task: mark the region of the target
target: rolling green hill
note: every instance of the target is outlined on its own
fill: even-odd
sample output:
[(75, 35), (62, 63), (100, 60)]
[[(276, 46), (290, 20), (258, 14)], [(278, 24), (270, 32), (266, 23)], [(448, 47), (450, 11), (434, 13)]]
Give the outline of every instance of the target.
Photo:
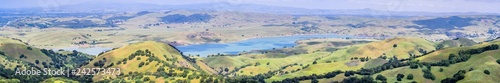
[(200, 82), (201, 80), (206, 81), (205, 77), (206, 78), (213, 78), (216, 76), (211, 76), (209, 70), (201, 68), (208, 68), (206, 67), (201, 67), (196, 64), (203, 64), (205, 63), (195, 62), (195, 59), (184, 57), (176, 48), (164, 43), (149, 41), (131, 44), (120, 48), (118, 48), (98, 56), (88, 64), (81, 68), (119, 68), (121, 73), (122, 74), (116, 75), (97, 75), (93, 77), (93, 81), (99, 81), (134, 82), (140, 82), (144, 81), (161, 82), (167, 81), (172, 82), (181, 82), (185, 81), (189, 82), (194, 81)]
[[(222, 82), (226, 83), (239, 82), (333, 82), (382, 82), (383, 79), (386, 82), (430, 82), (455, 81), (468, 83), (469, 82), (498, 82), (500, 67), (498, 62), (500, 55), (498, 48), (499, 41), (485, 42), (474, 44), (469, 41), (460, 39), (436, 43), (419, 38), (394, 38), (378, 41), (367, 42), (354, 44), (352, 42), (345, 45), (336, 45), (332, 42), (318, 42), (315, 40), (301, 42), (298, 46), (266, 50), (252, 51), (244, 53), (240, 55), (215, 55), (207, 57), (191, 57), (185, 56), (174, 47), (168, 44), (159, 42), (149, 41), (135, 43), (108, 51), (97, 56), (90, 56), (77, 52), (44, 50), (32, 47), (28, 49), (29, 45), (13, 39), (3, 38), (0, 44), (0, 60), (3, 61), (0, 67), (3, 71), (11, 71), (17, 67), (30, 67), (51, 68), (55, 69), (64, 68), (120, 68), (120, 74), (99, 74), (92, 76), (59, 77), (55, 76), (39, 77), (27, 76), (29, 77), (13, 77), (7, 76), (13, 73), (1, 73), (0, 82), (27, 82), (28, 80), (18, 78), (28, 78), (37, 82), (72, 82), (86, 80), (92, 80), (88, 82), (191, 82), (195, 83), (206, 82)], [(438, 44), (450, 46), (435, 50)], [(43, 59), (47, 59), (45, 66), (40, 61)], [(334, 50), (324, 50), (329, 48), (334, 48)], [(310, 42), (316, 42), (313, 46)], [(407, 78), (411, 74), (412, 79)]]
[[(206, 62), (210, 66), (223, 75), (232, 76), (249, 76), (268, 75), (265, 81), (267, 82), (280, 81), (285, 79), (316, 74), (324, 74), (330, 72), (339, 70), (341, 71), (358, 70), (364, 68), (371, 68), (379, 66), (387, 62), (387, 60), (381, 59), (376, 59), (379, 57), (390, 57), (407, 58), (411, 55), (420, 55), (425, 54), (419, 50), (428, 51), (435, 50), (435, 43), (419, 38), (393, 38), (387, 40), (356, 44), (355, 45), (338, 47), (334, 50), (323, 50), (326, 48), (331, 48), (339, 45), (331, 45), (333, 42), (317, 42), (313, 45), (329, 45), (327, 46), (314, 46), (317, 48), (312, 48), (312, 46), (305, 45), (299, 44), (301, 45), (291, 48), (286, 48), (262, 51), (265, 53), (257, 53), (245, 54), (238, 56), (216, 56), (204, 58), (202, 61)], [(282, 56), (277, 54), (276, 52), (285, 52), (283, 51), (274, 51), (277, 50), (285, 50), (288, 49), (300, 49), (309, 50), (310, 52), (288, 55)], [(281, 57), (272, 57), (276, 55)], [(307, 44), (308, 42), (302, 43)]]
[[(500, 66), (499, 60), (500, 54), (499, 46), (500, 42), (499, 40), (491, 42), (486, 42), (476, 45), (470, 46), (454, 47), (446, 48), (427, 54), (422, 55), (418, 55), (412, 58), (406, 59), (397, 59), (397, 61), (392, 58), (385, 64), (374, 67), (367, 67), (367, 69), (355, 70), (353, 75), (348, 76), (346, 73), (341, 74), (331, 78), (320, 78), (320, 76), (317, 76), (318, 79), (301, 80), (301, 82), (309, 82), (313, 81), (326, 82), (332, 82), (336, 81), (351, 82), (361, 81), (361, 80), (365, 79), (363, 82), (367, 82), (365, 77), (370, 78), (379, 82), (382, 82), (382, 79), (387, 82), (401, 82), (405, 83), (412, 82), (424, 83), (435, 82), (442, 82), (446, 81), (450, 82), (475, 83), (487, 83), (494, 82), (498, 81), (498, 73), (496, 72)], [(401, 77), (401, 81), (398, 81), (398, 75), (402, 76)], [(453, 57), (450, 57), (449, 53), (454, 53)], [(379, 81), (379, 74), (382, 78)], [(367, 62), (375, 61), (376, 60), (371, 60)], [(286, 81), (294, 81), (292, 80), (283, 80)], [(407, 77), (411, 74), (410, 78)]]
[[(55, 70), (60, 69), (71, 69), (80, 67), (83, 64), (88, 63), (89, 60), (93, 59), (93, 57), (89, 55), (75, 51), (66, 51), (62, 50), (56, 51), (44, 49), (41, 49), (34, 47), (29, 46), (29, 44), (14, 38), (0, 38), (0, 62), (1, 60), (0, 69), (1, 70), (0, 77), (1, 81), (13, 82), (17, 81), (24, 82), (39, 82), (52, 77), (61, 77), (59, 76), (43, 75), (39, 76), (35, 75), (14, 75), (16, 69), (21, 69), (21, 70), (33, 68), (37, 70), (47, 69), (51, 69)], [(78, 79), (78, 77), (74, 77), (74, 79)]]
[(462, 50), (475, 49), (479, 48), (492, 44), (499, 44), (500, 42), (500, 41), (496, 40), (498, 41), (486, 42), (481, 43), (483, 44), (479, 44), (471, 46), (456, 47), (452, 47), (444, 49), (438, 50), (425, 56), (417, 58), (417, 60), (419, 60), (425, 62), (436, 62), (442, 60), (444, 60), (448, 58), (450, 54), (457, 54), (458, 52), (458, 51)]
[[(454, 64), (447, 66), (439, 66), (435, 67), (433, 66), (431, 67), (431, 71), (434, 75), (436, 78), (436, 80), (425, 79), (422, 72), (422, 68), (416, 69), (412, 69), (409, 67), (405, 67), (397, 68), (390, 70), (384, 71), (378, 74), (372, 76), (375, 78), (375, 76), (380, 74), (381, 75), (385, 76), (388, 78), (387, 82), (396, 82), (396, 75), (400, 73), (406, 75), (411, 74), (415, 75), (414, 76), (413, 80), (409, 80), (405, 79), (404, 78), (402, 82), (410, 82), (415, 81), (420, 83), (425, 82), (439, 82), (443, 79), (452, 77), (453, 75), (454, 74), (460, 70), (468, 70), (465, 74), (465, 78), (464, 79), (459, 81), (459, 82), (468, 83), (472, 82), (479, 83), (488, 83), (500, 81), (500, 80), (495, 78), (499, 78), (500, 74), (498, 72), (500, 68), (500, 64), (496, 63), (495, 61), (499, 59), (500, 59), (500, 50), (496, 50), (492, 51), (489, 51), (479, 54), (472, 56), (468, 61)], [(490, 76), (482, 72), (485, 70), (487, 70), (491, 72)], [(442, 67), (443, 71), (441, 73), (440, 70)], [(470, 71), (468, 71), (472, 68), (474, 70)]]
[[(452, 47), (456, 47), (467, 46), (471, 46), (477, 44), (477, 43), (470, 39), (464, 38), (455, 38), (457, 39), (450, 40), (446, 40), (440, 43), (439, 43), (437, 48), (441, 48)], [(441, 45), (443, 47), (438, 47)]]

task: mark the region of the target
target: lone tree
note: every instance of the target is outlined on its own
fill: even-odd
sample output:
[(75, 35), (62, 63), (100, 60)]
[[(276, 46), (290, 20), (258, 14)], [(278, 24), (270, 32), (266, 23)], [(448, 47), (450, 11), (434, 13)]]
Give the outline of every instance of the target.
[(257, 62), (256, 61), (255, 66), (259, 66), (260, 64), (261, 63)]
[(376, 80), (379, 80), (384, 82), (388, 79), (384, 76), (379, 74), (379, 75), (376, 76)]
[(402, 81), (402, 78), (404, 78), (404, 75), (402, 74), (397, 74), (397, 81)]
[(484, 73), (488, 75), (490, 75), (490, 71), (488, 70), (484, 70)]
[(28, 58), (23, 54), (21, 54), (19, 58)]
[(413, 76), (414, 75), (410, 74), (406, 77), (408, 80), (413, 80)]
[(410, 65), (410, 69), (417, 69), (419, 67), (418, 64), (413, 64), (415, 63), (411, 64)]
[(144, 81), (149, 81), (151, 79), (148, 77), (144, 77)]
[(443, 48), (445, 46), (442, 44), (440, 44), (436, 46), (437, 51), (438, 50)]
[(143, 62), (141, 62), (138, 67), (142, 67), (145, 63)]
[(397, 47), (397, 44), (394, 44), (393, 46), (394, 48)]
[(318, 78), (312, 78), (311, 83), (318, 83), (320, 82), (316, 79)]
[(165, 70), (164, 67), (159, 67), (157, 70), (157, 72), (163, 72)]
[(226, 72), (230, 71), (229, 70), (227, 67), (223, 70)]

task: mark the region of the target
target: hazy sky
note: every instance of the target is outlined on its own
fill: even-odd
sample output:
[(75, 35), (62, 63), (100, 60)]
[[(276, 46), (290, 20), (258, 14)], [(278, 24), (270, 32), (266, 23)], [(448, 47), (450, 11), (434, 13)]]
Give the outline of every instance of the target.
[(500, 0), (0, 0), (0, 8), (9, 8), (32, 7), (57, 6), (62, 5), (75, 4), (93, 2), (125, 3), (148, 3), (162, 5), (180, 5), (201, 3), (220, 2), (227, 2), (237, 4), (260, 4), (276, 6), (295, 7), (301, 8), (318, 9), (363, 9), (367, 8), (379, 10), (396, 11), (413, 11), (436, 12), (472, 12), (495, 13), (500, 13)]

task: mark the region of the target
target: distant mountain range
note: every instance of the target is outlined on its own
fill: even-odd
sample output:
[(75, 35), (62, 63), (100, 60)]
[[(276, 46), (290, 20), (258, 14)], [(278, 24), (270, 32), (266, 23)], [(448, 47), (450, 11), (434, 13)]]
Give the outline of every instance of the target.
[(404, 11), (386, 11), (376, 10), (368, 8), (364, 9), (337, 10), (333, 9), (312, 9), (289, 7), (271, 6), (267, 5), (255, 4), (242, 4), (223, 2), (202, 3), (198, 4), (178, 5), (163, 5), (140, 3), (120, 3), (98, 2), (86, 2), (88, 3), (83, 3), (71, 5), (66, 5), (53, 8), (35, 8), (43, 10), (70, 11), (82, 12), (95, 11), (126, 11), (135, 10), (139, 11), (148, 10), (180, 10), (213, 11), (230, 11), (247, 12), (264, 13), (281, 14), (304, 15), (352, 15), (375, 16), (439, 16), (462, 15), (499, 15), (496, 13), (490, 13), (468, 12), (441, 13), (424, 12)]

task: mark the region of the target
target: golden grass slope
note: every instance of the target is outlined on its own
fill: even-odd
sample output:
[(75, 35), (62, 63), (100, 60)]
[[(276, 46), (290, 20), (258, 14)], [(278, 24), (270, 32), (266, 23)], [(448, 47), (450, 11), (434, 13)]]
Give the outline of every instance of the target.
[[(40, 49), (34, 47), (30, 47), (33, 48), (30, 50), (27, 48), (31, 46), (28, 46), (22, 42), (8, 38), (0, 38), (0, 51), (5, 52), (5, 54), (6, 56), (11, 58), (20, 60), (25, 61), (31, 63), (35, 63), (36, 59), (37, 60), (41, 61), (39, 63), (45, 62), (50, 63), (52, 62), (52, 59), (41, 52)], [(34, 64), (37, 66), (41, 68), (43, 68), (43, 65), (41, 64)], [(20, 58), (21, 55), (23, 55), (27, 57), (28, 58)]]
[[(429, 51), (434, 49), (435, 43), (426, 40), (421, 38), (393, 38), (379, 41), (363, 44), (348, 46), (342, 49), (340, 49), (324, 56), (317, 60), (318, 64), (310, 64), (310, 66), (306, 68), (296, 72), (287, 74), (273, 76), (265, 81), (269, 82), (282, 80), (286, 78), (291, 78), (301, 76), (305, 76), (315, 74), (321, 74), (333, 71), (340, 70), (358, 70), (365, 67), (369, 68), (374, 66), (370, 66), (378, 63), (385, 63), (385, 60), (377, 60), (376, 58), (383, 55), (385, 53), (386, 56), (389, 57), (395, 56), (399, 58), (409, 58), (409, 53), (413, 54), (420, 55), (422, 54), (418, 52), (418, 49), (423, 49)], [(373, 58), (367, 62), (362, 62), (358, 60), (360, 59), (350, 60), (354, 57), (359, 57), (357, 58), (366, 57)], [(398, 46), (393, 47), (394, 43)], [(366, 64), (371, 65), (366, 67)]]
[[(275, 81), (282, 80), (286, 78), (291, 78), (299, 76), (304, 76), (314, 74), (321, 74), (337, 70), (356, 70), (360, 69), (364, 67), (374, 67), (372, 66), (365, 66), (367, 63), (371, 65), (378, 64), (382, 64), (386, 62), (385, 60), (377, 60), (376, 58), (384, 54), (388, 57), (395, 56), (399, 58), (405, 58), (409, 57), (409, 53), (411, 54), (422, 55), (417, 50), (422, 49), (429, 51), (435, 49), (435, 43), (426, 40), (421, 38), (393, 38), (388, 40), (370, 42), (370, 43), (361, 44), (345, 46), (336, 51), (331, 52), (327, 51), (321, 51), (311, 52), (304, 54), (292, 55), (288, 55), (284, 57), (278, 57), (270, 58), (271, 55), (263, 56), (266, 54), (246, 54), (239, 56), (223, 56), (207, 57), (202, 60), (217, 71), (223, 71), (220, 69), (228, 68), (231, 72), (235, 67), (239, 67), (250, 64), (251, 65), (240, 69), (240, 70), (231, 74), (240, 75), (249, 75), (251, 76), (272, 71), (279, 70), (281, 67), (297, 63), (299, 65), (294, 65), (286, 68), (276, 75), (266, 80), (266, 82), (270, 82)], [(351, 60), (352, 57), (368, 57), (372, 58), (372, 61), (364, 62), (359, 61), (359, 59), (355, 60)], [(310, 48), (306, 46), (297, 46), (294, 48), (302, 48), (308, 50), (314, 51), (320, 48)], [(314, 45), (325, 45), (330, 42), (322, 42)], [(255, 66), (256, 63), (260, 63), (262, 65)], [(317, 60), (317, 65), (312, 63)], [(328, 45), (331, 47), (337, 47), (334, 45)], [(328, 46), (322, 46), (322, 48), (328, 48)], [(393, 47), (394, 44), (397, 44), (397, 47)], [(269, 62), (269, 65), (265, 64)], [(306, 65), (310, 65), (307, 68)], [(292, 70), (296, 70), (293, 73)]]
[[(418, 52), (419, 49), (423, 49), (427, 51), (430, 51), (435, 49), (435, 45), (434, 43), (421, 38), (394, 38), (390, 39), (387, 39), (387, 40), (369, 43), (356, 49), (353, 49), (348, 52), (351, 53), (353, 57), (372, 57), (374, 58), (384, 54), (388, 57), (397, 56), (395, 57), (402, 58), (408, 58), (410, 53), (411, 54), (421, 55), (423, 53)], [(396, 45), (396, 47), (393, 46)]]
[(40, 83), (78, 83), (80, 82), (69, 79), (61, 77), (52, 77), (54, 78), (50, 78), (43, 81)]
[(458, 47), (467, 46), (471, 46), (477, 44), (476, 42), (470, 39), (464, 38), (455, 38), (457, 39), (450, 40), (446, 40), (440, 43), (444, 48), (449, 47)]
[[(435, 75), (436, 79), (437, 80), (431, 80), (423, 78), (423, 74), (421, 70), (421, 68), (417, 69), (410, 69), (409, 67), (405, 67), (397, 68), (381, 72), (380, 74), (388, 78), (387, 82), (391, 83), (392, 82), (396, 82), (396, 75), (399, 73), (403, 74), (406, 76), (409, 74), (413, 74), (414, 78), (413, 80), (409, 80), (405, 79), (404, 78), (402, 82), (406, 83), (407, 82), (415, 81), (419, 83), (432, 82), (439, 82), (443, 79), (447, 78), (451, 78), (454, 74), (460, 70), (466, 70), (467, 72), (464, 79), (459, 81), (459, 83), (492, 83), (500, 81), (500, 79), (498, 79), (500, 75), (500, 64), (496, 63), (496, 60), (500, 59), (500, 50), (495, 50), (491, 51), (487, 51), (483, 53), (475, 55), (473, 55), (468, 61), (459, 63), (453, 64), (447, 67), (431, 67), (431, 72)], [(485, 70), (489, 70), (491, 72), (490, 76), (482, 72)], [(443, 68), (443, 72), (439, 72), (439, 68)], [(372, 76), (375, 78), (378, 74)], [(474, 70), (470, 71), (468, 71), (472, 68)]]
[[(122, 73), (123, 74), (127, 74), (129, 72), (137, 72), (141, 73), (150, 72), (156, 72), (158, 68), (159, 68), (162, 63), (161, 63), (157, 61), (150, 61), (152, 62), (145, 61), (149, 58), (145, 56), (137, 56), (133, 59), (129, 60), (127, 58), (138, 50), (147, 50), (151, 51), (153, 57), (157, 57), (161, 60), (163, 60), (167, 63), (173, 65), (177, 67), (182, 67), (187, 68), (193, 70), (199, 70), (194, 65), (183, 57), (182, 56), (176, 49), (167, 44), (158, 42), (151, 41), (147, 41), (143, 42), (132, 44), (119, 48), (113, 50), (98, 56), (87, 65), (81, 68), (100, 68), (95, 66), (92, 64), (104, 59), (108, 60), (106, 61), (104, 66), (108, 66), (113, 63), (114, 65), (109, 68), (120, 68)], [(149, 63), (139, 68), (138, 66), (141, 62), (144, 62)], [(101, 80), (103, 76), (96, 76), (95, 75), (94, 80)], [(118, 64), (116, 63), (123, 60), (123, 59), (127, 59), (127, 61), (125, 62), (127, 63)], [(171, 60), (167, 60), (167, 58), (172, 59), (177, 59), (175, 63)], [(142, 59), (136, 59), (140, 57)], [(107, 77), (109, 76), (105, 76), (103, 77)], [(114, 77), (116, 76), (112, 76), (110, 77)], [(167, 68), (164, 69), (168, 69), (168, 66)]]
[(461, 47), (452, 47), (440, 50), (438, 50), (432, 53), (422, 57), (417, 58), (417, 60), (420, 60), (422, 62), (435, 62), (443, 60), (447, 60), (449, 56), (449, 54), (457, 54), (460, 50), (464, 50), (480, 48), (488, 45), (495, 44), (500, 44), (500, 41), (493, 41), (491, 42), (483, 42), (479, 44), (471, 46)]

